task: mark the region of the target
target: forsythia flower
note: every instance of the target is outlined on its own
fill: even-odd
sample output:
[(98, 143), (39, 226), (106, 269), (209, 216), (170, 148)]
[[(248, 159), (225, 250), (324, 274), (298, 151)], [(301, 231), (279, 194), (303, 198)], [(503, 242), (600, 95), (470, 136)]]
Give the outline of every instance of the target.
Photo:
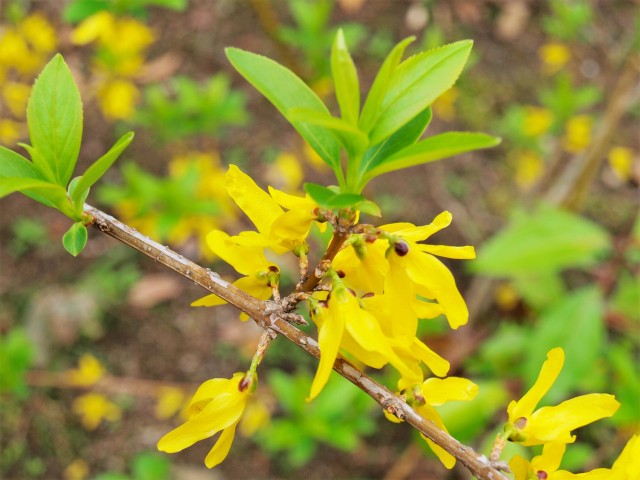
[(543, 64), (543, 67), (546, 73), (551, 74), (555, 73), (565, 66), (571, 58), (571, 53), (568, 47), (561, 43), (547, 43), (538, 50), (538, 55)]
[(525, 107), (524, 130), (525, 135), (535, 137), (542, 135), (548, 131), (553, 122), (553, 115), (551, 111), (545, 108), (533, 106)]
[(181, 410), (185, 401), (185, 395), (182, 389), (174, 387), (167, 386), (165, 387), (160, 387), (156, 393), (157, 402), (155, 407), (154, 414), (157, 419), (164, 420), (170, 418)]
[(75, 399), (72, 406), (73, 412), (80, 416), (82, 424), (87, 430), (95, 430), (103, 420), (114, 422), (121, 418), (121, 412), (119, 407), (115, 404), (107, 399), (104, 395), (96, 393), (88, 393)]
[(640, 478), (640, 437), (636, 435), (631, 438), (614, 464), (611, 469), (601, 468), (588, 472), (576, 474), (562, 470), (558, 470), (566, 445), (562, 443), (549, 443), (544, 445), (542, 454), (533, 458), (530, 462), (517, 455), (508, 463), (515, 476), (515, 480), (537, 480), (541, 479), (552, 480), (635, 480)]
[(230, 379), (211, 379), (201, 385), (193, 397), (187, 410), (187, 422), (168, 433), (159, 440), (157, 447), (161, 452), (176, 453), (192, 445), (197, 442), (211, 437), (221, 431), (222, 433), (204, 460), (207, 468), (213, 468), (225, 459), (229, 451), (235, 435), (236, 428), (245, 410), (249, 396), (255, 390), (257, 383), (257, 374), (238, 372)]
[(591, 143), (593, 119), (587, 115), (579, 115), (569, 119), (565, 127), (565, 133), (563, 139), (562, 138), (563, 148), (568, 152), (573, 153), (577, 153), (584, 150)]
[(96, 384), (104, 375), (106, 370), (97, 358), (89, 354), (83, 354), (78, 363), (78, 368), (67, 372), (68, 383), (75, 386), (80, 386), (87, 387)]
[(100, 108), (104, 116), (109, 120), (118, 120), (130, 118), (135, 112), (135, 107), (140, 97), (140, 92), (134, 83), (128, 80), (120, 79), (114, 79), (106, 81), (97, 87), (97, 95)]
[(532, 388), (518, 401), (512, 401), (507, 408), (509, 419), (505, 427), (509, 440), (528, 446), (555, 442), (570, 443), (574, 442), (575, 437), (570, 434), (575, 429), (614, 414), (620, 406), (613, 395), (605, 394), (587, 394), (563, 402), (556, 406), (547, 406), (535, 410), (537, 405), (554, 383), (562, 368), (564, 361), (564, 351), (560, 348), (554, 348), (548, 352), (547, 359), (543, 365), (538, 378)]
[(632, 150), (626, 147), (617, 146), (612, 148), (611, 148), (608, 154), (608, 161), (610, 166), (618, 179), (622, 181), (627, 181), (631, 178), (633, 166), (633, 154)]
[(516, 152), (511, 159), (516, 171), (516, 175), (515, 179), (518, 186), (525, 190), (532, 186), (541, 176), (544, 170), (544, 159), (537, 153), (528, 151)]

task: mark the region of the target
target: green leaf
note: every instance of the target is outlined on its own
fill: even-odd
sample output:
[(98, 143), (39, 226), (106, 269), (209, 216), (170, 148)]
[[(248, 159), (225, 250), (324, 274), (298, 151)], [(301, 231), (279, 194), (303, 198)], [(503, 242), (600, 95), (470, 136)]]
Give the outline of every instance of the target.
[(74, 2), (68, 3), (63, 12), (63, 19), (67, 22), (73, 24), (77, 23), (94, 14), (103, 10), (108, 10), (108, 4), (106, 0), (75, 0)]
[(371, 147), (364, 153), (360, 170), (361, 174), (366, 173), (372, 166), (381, 163), (385, 159), (406, 147), (415, 143), (422, 135), (430, 122), (432, 115), (431, 106), (426, 109), (392, 135), (380, 143)]
[(487, 241), (478, 254), (478, 258), (471, 264), (474, 271), (493, 277), (515, 277), (554, 273), (570, 267), (586, 267), (595, 264), (603, 254), (611, 248), (611, 240), (607, 232), (600, 226), (575, 214), (549, 206), (541, 205), (532, 213), (520, 214), (503, 230)]
[(329, 209), (341, 209), (354, 206), (366, 200), (362, 195), (351, 193), (337, 193), (329, 188), (319, 185), (311, 183), (304, 183), (304, 189), (319, 206)]
[(88, 237), (88, 233), (86, 228), (82, 222), (75, 222), (63, 237), (63, 246), (71, 255), (76, 256), (83, 250), (87, 242)]
[(0, 198), (15, 191), (19, 191), (36, 201), (50, 207), (54, 207), (54, 204), (47, 198), (46, 194), (43, 195), (37, 191), (20, 188), (11, 189), (12, 181), (2, 182), (1, 179), (10, 178), (19, 178), (40, 180), (48, 184), (33, 163), (17, 153), (4, 147), (0, 146), (0, 183), (5, 183), (5, 187), (0, 187), (0, 191), (4, 190), (4, 194), (0, 194)]
[(372, 144), (376, 144), (388, 137), (421, 112), (437, 98), (454, 84), (461, 72), (472, 48), (473, 42), (466, 40), (443, 46), (411, 57), (398, 66), (393, 73), (387, 93), (382, 102), (381, 108), (382, 112), (370, 135)]
[(405, 39), (396, 45), (386, 58), (375, 79), (369, 92), (360, 116), (359, 125), (362, 130), (368, 133), (373, 127), (381, 112), (380, 108), (389, 86), (393, 73), (400, 62), (403, 54), (408, 45), (414, 41), (415, 37), (412, 36)]
[(351, 159), (363, 151), (368, 146), (368, 139), (366, 135), (356, 127), (342, 119), (336, 118), (327, 113), (322, 113), (306, 109), (300, 109), (296, 108), (291, 110), (289, 113), (291, 120), (307, 123), (321, 127), (332, 133), (349, 154)]
[(556, 347), (562, 347), (565, 353), (565, 363), (562, 371), (549, 394), (548, 401), (552, 403), (565, 398), (571, 392), (576, 390), (585, 381), (592, 381), (597, 370), (596, 364), (600, 359), (603, 352), (605, 333), (603, 318), (604, 307), (601, 292), (595, 287), (588, 287), (577, 291), (568, 296), (541, 315), (527, 342), (527, 351), (523, 367), (523, 371), (528, 385), (534, 384), (549, 349)]
[(46, 66), (36, 80), (27, 107), (27, 116), (31, 145), (37, 153), (32, 159), (45, 178), (66, 187), (70, 179), (78, 157), (82, 134), (82, 105), (79, 92), (72, 75), (62, 56), (57, 54)]
[(81, 209), (91, 186), (97, 182), (118, 158), (124, 150), (130, 144), (134, 137), (134, 132), (128, 132), (121, 137), (111, 148), (110, 150), (92, 164), (80, 178), (71, 195), (71, 199), (73, 204)]
[(274, 105), (327, 164), (337, 173), (341, 169), (340, 162), (340, 149), (338, 143), (331, 133), (322, 127), (298, 121), (292, 121), (289, 117), (291, 110), (295, 108), (307, 109), (321, 113), (329, 113), (327, 108), (316, 94), (298, 77), (288, 69), (274, 61), (263, 56), (244, 51), (236, 48), (226, 48), (226, 55), (236, 70)]
[(334, 40), (331, 53), (331, 69), (335, 87), (336, 97), (340, 108), (342, 119), (352, 125), (357, 125), (360, 107), (360, 92), (358, 76), (356, 68), (350, 55), (344, 37), (343, 31), (339, 29)]
[(500, 143), (500, 139), (486, 134), (461, 132), (449, 132), (433, 136), (405, 148), (387, 158), (379, 157), (369, 165), (369, 169), (365, 175), (365, 179), (369, 180), (381, 174), (438, 160), (455, 155), (479, 149), (492, 147)]
[(382, 214), (379, 206), (373, 202), (368, 200), (364, 200), (356, 204), (355, 208), (361, 212), (378, 217), (382, 217)]

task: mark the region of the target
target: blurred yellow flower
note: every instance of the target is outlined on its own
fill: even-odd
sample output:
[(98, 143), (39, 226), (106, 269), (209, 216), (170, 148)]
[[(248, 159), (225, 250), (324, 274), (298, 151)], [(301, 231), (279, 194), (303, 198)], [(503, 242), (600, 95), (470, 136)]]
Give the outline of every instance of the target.
[(455, 104), (459, 96), (459, 89), (455, 87), (451, 87), (451, 88), (438, 97), (433, 104), (433, 113), (445, 121), (452, 121), (455, 117), (456, 109)]
[(551, 111), (545, 108), (534, 106), (527, 106), (524, 110), (525, 115), (524, 120), (524, 134), (528, 136), (535, 137), (542, 135), (548, 131), (553, 122), (553, 115)]
[(257, 382), (257, 374), (238, 372), (230, 379), (223, 379), (219, 378), (208, 380), (199, 387), (191, 401), (187, 411), (187, 421), (183, 424), (165, 435), (159, 440), (157, 446), (158, 450), (169, 453), (175, 453), (191, 446), (197, 442), (211, 437), (222, 431), (222, 433), (205, 459), (205, 463), (208, 468), (213, 468), (225, 459), (229, 451), (235, 435), (235, 430), (245, 410), (249, 396), (255, 389)]
[(121, 412), (120, 408), (109, 400), (104, 395), (97, 393), (89, 393), (76, 398), (73, 403), (72, 408), (74, 413), (80, 416), (83, 427), (88, 430), (94, 430), (105, 420), (111, 422), (118, 421), (121, 417)]
[(133, 82), (122, 79), (114, 79), (101, 84), (97, 91), (97, 96), (101, 110), (106, 118), (110, 120), (117, 120), (126, 119), (132, 117), (135, 112), (135, 106), (140, 97), (140, 93), (137, 87)]
[(583, 151), (591, 143), (592, 135), (593, 120), (591, 116), (585, 115), (578, 115), (569, 119), (565, 126), (565, 132), (562, 141), (563, 148), (568, 152), (573, 153), (577, 153)]
[(13, 69), (21, 75), (26, 76), (34, 75), (41, 65), (40, 57), (29, 49), (26, 39), (16, 30), (10, 28), (5, 30), (0, 39), (0, 64), (7, 69)]
[(252, 436), (255, 432), (269, 424), (271, 416), (270, 410), (266, 404), (256, 396), (252, 396), (249, 400), (242, 418), (239, 425), (239, 432), (244, 437)]
[(43, 14), (36, 12), (28, 16), (19, 23), (18, 30), (27, 40), (34, 50), (45, 55), (50, 54), (56, 50), (57, 44), (57, 35), (54, 27)]
[(3, 83), (1, 87), (1, 93), (3, 101), (7, 106), (14, 117), (18, 119), (24, 119), (26, 116), (26, 108), (31, 89), (31, 86), (27, 84), (9, 81)]
[(545, 73), (552, 74), (557, 72), (568, 63), (571, 58), (571, 53), (568, 47), (564, 44), (556, 42), (551, 42), (543, 45), (538, 51), (538, 56), (542, 62)]
[(20, 139), (25, 135), (26, 131), (26, 125), (9, 119), (0, 119), (0, 145), (12, 146)]
[(165, 420), (175, 415), (182, 410), (182, 408), (185, 402), (185, 395), (182, 389), (174, 387), (167, 386), (159, 388), (156, 394), (156, 399), (157, 401), (154, 412), (155, 417), (160, 420)]
[(103, 377), (106, 372), (105, 368), (97, 358), (90, 354), (84, 354), (79, 360), (77, 369), (70, 370), (66, 372), (67, 381), (70, 385), (88, 387), (94, 385)]
[(608, 154), (608, 162), (616, 176), (618, 178), (622, 181), (628, 181), (631, 177), (633, 165), (633, 154), (632, 150), (626, 147), (616, 146), (611, 148)]
[(86, 461), (82, 459), (75, 459), (66, 467), (63, 474), (64, 480), (84, 480), (88, 477), (89, 473), (89, 467)]
[(547, 358), (542, 367), (538, 378), (532, 388), (518, 401), (512, 401), (508, 406), (507, 411), (509, 418), (508, 422), (505, 426), (505, 430), (508, 434), (508, 440), (527, 446), (557, 442), (562, 443), (573, 443), (576, 437), (571, 435), (571, 431), (600, 419), (613, 415), (618, 409), (620, 405), (611, 394), (588, 394), (573, 398), (556, 406), (535, 408), (554, 383), (562, 368), (564, 361), (564, 351), (560, 348), (554, 348), (548, 352)]
[(516, 183), (521, 189), (526, 190), (535, 184), (540, 178), (544, 171), (544, 159), (537, 153), (529, 151), (519, 151), (511, 155), (510, 159), (516, 171), (515, 176)]
[(269, 184), (288, 193), (299, 193), (304, 174), (301, 164), (296, 155), (288, 152), (281, 152), (276, 158), (273, 164), (269, 165), (269, 169), (267, 173), (267, 179)]

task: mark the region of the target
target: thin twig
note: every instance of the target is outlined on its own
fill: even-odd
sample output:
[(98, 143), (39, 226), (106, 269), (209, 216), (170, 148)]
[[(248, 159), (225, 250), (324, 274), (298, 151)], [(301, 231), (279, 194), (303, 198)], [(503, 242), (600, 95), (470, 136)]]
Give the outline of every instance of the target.
[[(261, 327), (275, 331), (285, 337), (316, 358), (320, 358), (320, 351), (316, 341), (281, 318), (278, 309), (273, 307), (275, 302), (263, 302), (249, 295), (223, 280), (215, 273), (196, 264), (173, 251), (167, 247), (159, 244), (112, 217), (93, 207), (85, 204), (85, 213), (93, 218), (92, 226), (126, 244), (186, 277), (245, 312)], [(416, 413), (409, 405), (396, 395), (360, 371), (345, 359), (337, 357), (333, 369), (366, 393), (384, 408), (406, 422), (447, 451), (470, 470), (473, 475), (482, 480), (508, 480), (501, 472), (493, 467), (485, 456), (477, 453), (471, 448), (464, 445)], [(349, 234), (339, 232), (331, 243), (332, 259)]]

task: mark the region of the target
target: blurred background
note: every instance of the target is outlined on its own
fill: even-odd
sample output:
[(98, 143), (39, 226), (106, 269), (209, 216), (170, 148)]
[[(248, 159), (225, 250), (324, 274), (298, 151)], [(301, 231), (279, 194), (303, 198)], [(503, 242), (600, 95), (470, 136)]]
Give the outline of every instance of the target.
[[(34, 78), (56, 51), (64, 55), (82, 92), (85, 123), (79, 170), (83, 170), (128, 129), (136, 132), (135, 141), (91, 193), (89, 202), (232, 280), (235, 273), (208, 253), (204, 237), (214, 227), (237, 233), (250, 225), (225, 193), (223, 176), (229, 162), (252, 174), (259, 184), (300, 194), (303, 181), (331, 182), (330, 173), (274, 108), (235, 73), (225, 58), (224, 47), (233, 46), (261, 53), (283, 63), (308, 82), (327, 103), (335, 108), (328, 57), (335, 30), (342, 27), (359, 72), (363, 91), (367, 91), (382, 60), (397, 41), (414, 34), (410, 54), (469, 37), (476, 45), (460, 81), (433, 104), (434, 117), (426, 135), (448, 130), (481, 131), (503, 137), (500, 147), (387, 175), (363, 192), (383, 208), (383, 223), (403, 220), (425, 225), (444, 209), (453, 212), (454, 224), (436, 237), (439, 244), (476, 246), (480, 256), (474, 262), (449, 262), (471, 311), (470, 324), (452, 334), (441, 319), (421, 323), (423, 340), (452, 363), (452, 374), (466, 376), (481, 385), (477, 400), (440, 409), (453, 436), (487, 454), (505, 418), (506, 404), (531, 386), (550, 347), (563, 346), (567, 357), (562, 375), (543, 402), (553, 404), (583, 392), (613, 392), (623, 405), (614, 417), (579, 431), (579, 443), (569, 446), (562, 467), (576, 471), (610, 465), (640, 423), (639, 324), (640, 320), (639, 121), (639, 2), (628, 0), (386, 0), (4, 0), (0, 2), (0, 144), (13, 149), (28, 138), (24, 110)], [(154, 452), (157, 439), (180, 422), (184, 404), (202, 381), (246, 369), (261, 330), (253, 324), (240, 322), (233, 308), (197, 309), (188, 305), (204, 294), (198, 287), (106, 236), (91, 231), (88, 246), (77, 260), (66, 254), (59, 240), (68, 227), (68, 219), (22, 196), (13, 195), (0, 201), (0, 477), (9, 479), (132, 480), (270, 478), (469, 479), (463, 467), (447, 473), (410, 427), (388, 423), (376, 403), (336, 375), (316, 402), (304, 402), (316, 362), (281, 339), (273, 343), (260, 369), (261, 386), (227, 460), (212, 472), (202, 462), (213, 441), (205, 441), (172, 457)], [(295, 285), (296, 262), (284, 271), (284, 287)], [(393, 387), (393, 375), (372, 371), (372, 376)]]

